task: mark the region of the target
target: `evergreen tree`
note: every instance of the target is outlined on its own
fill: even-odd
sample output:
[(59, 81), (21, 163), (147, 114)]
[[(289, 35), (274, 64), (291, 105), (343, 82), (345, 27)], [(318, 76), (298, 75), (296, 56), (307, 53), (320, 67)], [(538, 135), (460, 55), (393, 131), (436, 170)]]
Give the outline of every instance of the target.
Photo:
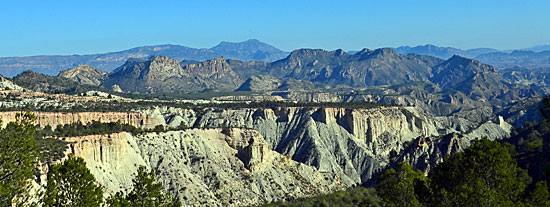
[(443, 162), (436, 166), (430, 175), (434, 194), (432, 202), (433, 206), (517, 206), (521, 204), (525, 189), (530, 180), (525, 170), (518, 167), (516, 161), (511, 157), (507, 148), (503, 147), (500, 143), (483, 138), (479, 140), (475, 140), (468, 150), (454, 154)]
[(107, 200), (107, 204), (112, 207), (124, 207), (128, 206), (137, 207), (172, 207), (181, 206), (179, 200), (172, 198), (171, 194), (164, 194), (162, 191), (162, 184), (156, 181), (155, 175), (153, 171), (149, 171), (143, 166), (139, 166), (136, 177), (133, 180), (133, 189), (125, 198), (120, 192), (116, 194)]
[(44, 207), (80, 207), (84, 206), (91, 207), (99, 207), (103, 202), (103, 191), (102, 187), (98, 186), (94, 177), (86, 166), (85, 161), (81, 158), (76, 158), (73, 154), (69, 154), (68, 159), (61, 163), (52, 165), (48, 173), (47, 184), (44, 199)]
[(411, 166), (404, 162), (398, 164), (397, 170), (392, 168), (386, 171), (381, 177), (376, 187), (378, 194), (385, 202), (387, 206), (406, 207), (410, 207), (423, 206), (421, 200), (425, 198), (419, 193), (429, 194), (429, 190), (428, 179), (421, 170), (414, 171)]
[[(35, 127), (34, 122), (36, 119), (35, 115), (29, 112), (16, 114), (16, 121), (8, 123), (6, 127), (0, 130), (0, 206), (11, 206), (12, 202), (16, 204), (20, 203), (28, 198), (27, 192), (30, 186), (30, 180), (33, 176), (32, 171), (35, 163), (36, 151), (36, 144), (34, 139)], [(2, 123), (0, 119), (0, 125)]]
[(131, 204), (121, 192), (117, 192), (116, 194), (112, 196), (107, 199), (106, 203), (108, 207), (129, 207), (133, 206)]
[(526, 201), (527, 206), (538, 207), (546, 207), (550, 206), (550, 194), (548, 190), (547, 181), (541, 181), (536, 184), (535, 188), (531, 193), (530, 198)]

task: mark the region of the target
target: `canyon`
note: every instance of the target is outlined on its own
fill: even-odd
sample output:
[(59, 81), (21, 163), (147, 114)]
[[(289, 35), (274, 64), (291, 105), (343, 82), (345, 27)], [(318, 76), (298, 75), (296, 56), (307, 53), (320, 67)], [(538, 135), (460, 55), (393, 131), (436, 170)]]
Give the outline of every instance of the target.
[[(91, 120), (126, 123), (136, 127), (149, 128), (159, 125), (173, 128), (178, 126), (186, 129), (131, 134), (127, 132), (77, 137), (57, 137), (69, 143), (65, 154), (72, 153), (85, 159), (87, 166), (100, 184), (105, 187), (105, 197), (120, 191), (126, 192), (130, 190), (133, 177), (138, 167), (143, 166), (156, 171), (157, 177), (166, 190), (179, 197), (185, 206), (246, 206), (328, 193), (350, 187), (364, 184), (392, 163), (392, 156), (398, 155), (399, 159), (410, 162), (427, 172), (446, 155), (467, 148), (471, 140), (483, 136), (493, 139), (501, 139), (510, 136), (512, 127), (500, 117), (481, 123), (475, 123), (460, 117), (428, 115), (413, 107), (382, 106), (373, 108), (359, 109), (312, 107), (286, 107), (229, 109), (209, 108), (201, 110), (170, 107), (159, 107), (133, 112), (84, 112), (78, 113), (36, 112), (38, 126), (65, 124), (78, 122), (87, 123)], [(14, 118), (16, 112), (0, 112), (0, 116), (5, 122)]]

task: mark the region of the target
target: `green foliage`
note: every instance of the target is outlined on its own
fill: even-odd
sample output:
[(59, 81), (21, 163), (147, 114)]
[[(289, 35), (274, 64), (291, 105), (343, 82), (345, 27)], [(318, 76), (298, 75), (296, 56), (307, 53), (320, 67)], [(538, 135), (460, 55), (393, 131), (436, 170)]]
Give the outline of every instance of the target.
[(164, 207), (181, 206), (179, 200), (173, 198), (171, 194), (164, 194), (162, 191), (162, 184), (156, 181), (155, 175), (153, 171), (149, 171), (143, 166), (139, 166), (136, 177), (133, 180), (133, 189), (125, 198), (120, 192), (111, 197), (107, 200), (107, 204), (112, 207), (119, 206), (121, 207), (126, 206), (141, 206)]
[(516, 162), (511, 156), (508, 149), (502, 146), (500, 143), (483, 138), (475, 141), (465, 152), (460, 152), (451, 156), (443, 162), (439, 164), (430, 176), (434, 193), (434, 201), (440, 206), (516, 206), (521, 200), (526, 187), (530, 180), (526, 171), (518, 167)]
[(509, 153), (516, 150), (509, 144), (504, 146), (497, 142), (483, 138), (474, 141), (468, 149), (450, 156), (432, 170), (429, 177), (425, 177), (421, 171), (413, 171), (408, 164), (400, 163), (396, 169), (389, 169), (382, 175), (376, 186), (378, 195), (384, 200), (386, 206), (509, 206), (550, 206), (550, 196), (546, 181), (537, 183), (530, 195), (526, 193), (531, 180), (526, 171), (520, 168)]
[(35, 165), (36, 147), (34, 136), (35, 127), (34, 122), (36, 119), (35, 115), (29, 112), (16, 114), (16, 121), (8, 123), (6, 127), (0, 130), (0, 206), (11, 206), (11, 202), (20, 203), (28, 198), (27, 192), (30, 187), (29, 179), (34, 175), (32, 171)]
[(550, 194), (548, 190), (548, 188), (547, 181), (542, 181), (537, 183), (535, 188), (531, 193), (530, 198), (526, 201), (527, 206), (540, 207), (546, 207), (550, 206)]
[(397, 170), (392, 168), (386, 171), (381, 177), (376, 187), (378, 194), (384, 201), (387, 206), (405, 207), (420, 206), (424, 206), (421, 202), (423, 198), (421, 193), (425, 194), (429, 194), (429, 181), (421, 170), (414, 171), (411, 166), (406, 163), (402, 162), (398, 164)]
[(364, 109), (390, 105), (372, 102), (325, 102), (321, 103), (313, 102), (300, 102), (278, 101), (237, 102), (233, 102), (213, 103), (215, 102), (197, 104), (186, 102), (151, 100), (141, 100), (134, 102), (125, 102), (113, 101), (106, 104), (103, 102), (86, 102), (86, 105), (78, 104), (67, 108), (63, 108), (48, 106), (39, 107), (32, 105), (27, 105), (20, 107), (4, 107), (0, 108), (0, 111), (15, 111), (26, 110), (37, 111), (60, 112), (128, 112), (140, 109), (148, 109), (154, 107), (162, 106), (197, 110), (202, 110), (210, 108), (217, 109), (230, 109), (253, 108), (258, 108), (263, 109), (267, 108), (290, 107), (312, 107), (339, 108)]
[(278, 202), (262, 205), (268, 207), (311, 207), (324, 206), (353, 207), (374, 207), (383, 206), (382, 200), (376, 195), (376, 191), (371, 188), (355, 187), (357, 188), (351, 188), (344, 191), (339, 191), (325, 195), (318, 196), (309, 198), (300, 198), (292, 201), (286, 202)]
[(117, 192), (116, 194), (108, 198), (106, 202), (107, 205), (105, 206), (114, 207), (131, 207), (132, 205), (121, 192)]
[(37, 145), (38, 158), (45, 164), (49, 165), (58, 160), (61, 160), (64, 156), (65, 158), (65, 152), (68, 146), (67, 147), (67, 142), (62, 140), (49, 138), (37, 137), (35, 134), (36, 145)]
[[(550, 179), (550, 173), (547, 173), (546, 166), (550, 166), (550, 97), (545, 97), (541, 104), (540, 109), (542, 116), (540, 123), (532, 122), (526, 122), (523, 127), (516, 129), (516, 133), (510, 138), (505, 141), (517, 147), (513, 156), (517, 161), (519, 166), (528, 170), (529, 174), (534, 180), (536, 182)], [(534, 186), (530, 186), (532, 189)]]
[(76, 207), (87, 206), (92, 207), (96, 206), (99, 207), (103, 202), (103, 191), (102, 187), (98, 186), (94, 177), (86, 166), (85, 161), (81, 158), (76, 158), (73, 154), (69, 154), (68, 159), (61, 163), (52, 165), (48, 173), (47, 184), (44, 199), (44, 207), (59, 207), (63, 206), (70, 207)]
[(525, 143), (529, 151), (534, 152), (538, 152), (542, 151), (543, 147), (543, 139), (540, 137), (536, 138), (531, 139)]

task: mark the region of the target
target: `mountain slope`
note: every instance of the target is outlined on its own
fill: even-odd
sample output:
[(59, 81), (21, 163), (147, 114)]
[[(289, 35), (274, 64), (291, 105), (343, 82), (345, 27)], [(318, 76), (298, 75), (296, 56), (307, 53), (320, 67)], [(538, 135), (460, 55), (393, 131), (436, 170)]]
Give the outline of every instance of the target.
[(37, 91), (49, 93), (77, 93), (84, 92), (92, 90), (99, 91), (106, 90), (100, 87), (91, 85), (83, 85), (79, 83), (68, 78), (63, 77), (53, 76), (42, 74), (31, 71), (26, 71), (18, 75), (13, 78), (13, 82), (21, 87), (29, 89), (33, 91)]
[(123, 65), (108, 75), (102, 83), (102, 87), (111, 88), (117, 84), (123, 91), (129, 92), (150, 93), (177, 93), (198, 92), (206, 89), (221, 90), (234, 90), (243, 82), (231, 68), (224, 58), (213, 59), (194, 64), (190, 64), (182, 66), (177, 60), (169, 58), (165, 56), (153, 56), (146, 61), (136, 59), (130, 59)]
[(93, 85), (97, 86), (101, 84), (101, 81), (107, 73), (91, 66), (86, 64), (85, 64), (72, 68), (63, 70), (56, 76), (68, 78), (81, 84), (84, 84)]
[(249, 40), (241, 43), (235, 43), (223, 42), (216, 46), (210, 49), (200, 49), (168, 44), (164, 45), (138, 47), (126, 50), (101, 54), (77, 55), (51, 55), (24, 57), (6, 57), (0, 58), (0, 74), (9, 77), (14, 76), (26, 70), (32, 70), (36, 72), (52, 75), (58, 74), (61, 69), (71, 68), (81, 64), (87, 64), (104, 71), (111, 71), (123, 64), (130, 58), (146, 58), (153, 55), (162, 56), (166, 56), (180, 61), (186, 59), (202, 61), (223, 56), (234, 59), (247, 61), (251, 60), (264, 61), (274, 61), (284, 57), (289, 54), (258, 40)]
[(289, 54), (279, 49), (255, 39), (251, 39), (246, 41), (237, 43), (227, 42), (223, 41), (216, 46), (209, 49), (222, 56), (224, 56), (229, 59), (233, 59), (245, 61), (255, 60), (258, 61), (266, 61), (270, 62), (284, 58)]
[(389, 48), (383, 48), (372, 51), (365, 49), (352, 55), (346, 53), (342, 50), (328, 51), (317, 49), (302, 49), (293, 51), (287, 58), (271, 63), (267, 68), (267, 74), (283, 79), (292, 78), (299, 80), (306, 80), (325, 84), (336, 85), (342, 84), (357, 87), (397, 84), (405, 83), (410, 81), (427, 80), (431, 71), (431, 67), (441, 62), (442, 60), (431, 57), (415, 55), (401, 55)]

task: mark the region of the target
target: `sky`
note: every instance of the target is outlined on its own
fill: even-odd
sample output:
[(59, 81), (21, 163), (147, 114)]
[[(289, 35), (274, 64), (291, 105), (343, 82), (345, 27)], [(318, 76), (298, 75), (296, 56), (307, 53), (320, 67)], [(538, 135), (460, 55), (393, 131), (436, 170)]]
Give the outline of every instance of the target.
[(550, 0), (513, 1), (509, 0), (373, 0), (353, 1), (341, 0), (319, 1), (299, 0), (234, 0), (216, 1), (212, 0), (160, 1), (125, 1), (121, 0), (67, 1), (62, 0), (48, 1), (3, 0), (0, 9), (0, 57), (43, 55), (61, 55), (102, 53), (122, 50), (145, 45), (174, 44), (198, 48), (210, 48), (222, 41), (238, 42), (250, 39), (257, 39), (286, 51), (302, 48), (311, 48), (357, 50), (364, 48), (396, 47), (406, 45), (412, 46), (430, 44), (466, 49), (484, 47), (500, 49), (517, 49), (550, 43)]

